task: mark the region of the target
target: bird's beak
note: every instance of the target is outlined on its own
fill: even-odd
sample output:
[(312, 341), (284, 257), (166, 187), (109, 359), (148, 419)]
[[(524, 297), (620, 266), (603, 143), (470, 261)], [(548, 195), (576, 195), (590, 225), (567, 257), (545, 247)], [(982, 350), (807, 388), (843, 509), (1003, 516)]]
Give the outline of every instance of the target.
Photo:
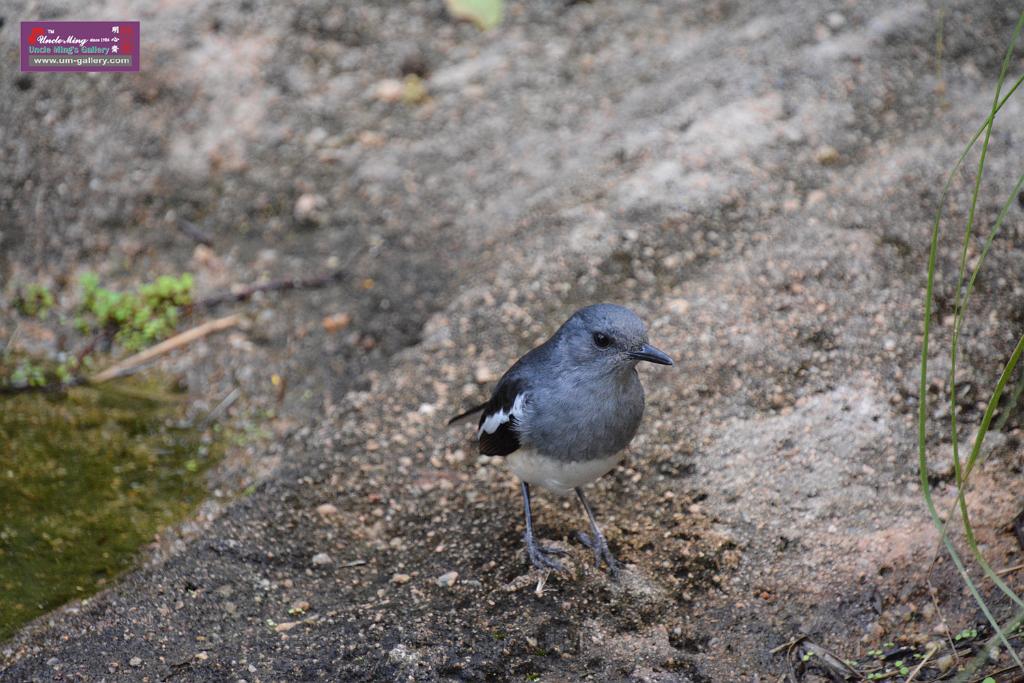
[(628, 356), (633, 359), (638, 360), (647, 361), (658, 364), (673, 366), (674, 362), (669, 356), (660, 350), (648, 344), (644, 344), (642, 348), (637, 351), (629, 352)]

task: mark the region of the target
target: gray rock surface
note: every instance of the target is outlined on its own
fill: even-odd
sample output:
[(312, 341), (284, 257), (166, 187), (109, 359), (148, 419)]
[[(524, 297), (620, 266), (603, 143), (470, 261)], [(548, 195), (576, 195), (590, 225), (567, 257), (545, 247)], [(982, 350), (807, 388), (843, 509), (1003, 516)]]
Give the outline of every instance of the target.
[[(804, 632), (849, 657), (884, 638), (931, 632), (940, 616), (921, 616), (929, 581), (939, 588), (943, 616), (958, 628), (974, 615), (945, 563), (932, 564), (936, 541), (916, 487), (916, 389), (925, 262), (933, 212), (945, 175), (985, 115), (1015, 15), (1001, 3), (955, 3), (946, 12), (941, 73), (935, 55), (936, 6), (924, 3), (510, 2), (507, 23), (488, 35), (449, 20), (438, 3), (243, 2), (234, 3), (22, 4), (4, 9), (0, 45), (10, 56), (21, 16), (141, 18), (144, 66), (138, 75), (0, 75), (0, 285), (40, 273), (58, 283), (86, 266), (125, 280), (153, 270), (195, 268), (201, 288), (349, 264), (353, 275), (341, 289), (251, 304), (261, 312), (243, 338), (210, 340), (172, 362), (201, 394), (220, 397), (237, 382), (253, 409), (275, 405), (268, 369), (289, 377), (288, 398), (273, 422), (273, 443), (238, 466), (266, 474), (256, 491), (224, 506), (101, 595), (44, 617), (0, 648), (2, 680), (526, 680), (746, 681), (786, 670), (772, 648)], [(541, 596), (523, 555), (516, 483), (498, 461), (475, 456), (468, 427), (445, 429), (444, 417), (487, 395), (486, 383), (579, 305), (601, 300), (629, 303), (649, 321), (651, 340), (679, 359), (677, 373), (647, 373), (648, 412), (625, 465), (595, 485), (591, 495), (615, 552), (628, 565), (621, 583), (593, 570), (570, 534), (585, 522), (578, 510), (559, 499), (538, 495), (539, 534), (566, 542), (576, 573), (549, 579)], [(1016, 207), (979, 285), (962, 372), (979, 387), (991, 386), (1022, 325), (1022, 216)], [(1009, 445), (979, 474), (980, 532), (998, 558), (1015, 557), (1004, 528), (1019, 489), (1020, 450), (1012, 430)], [(993, 142), (980, 214), (983, 235), (1020, 170), (1024, 103), (1011, 99)], [(960, 237), (952, 224), (942, 239), (933, 413), (941, 407), (941, 342), (948, 339)], [(426, 68), (427, 101), (411, 105), (380, 97), (379, 82), (400, 77), (411, 55)], [(202, 256), (174, 226), (177, 217), (193, 221), (216, 236), (216, 259)], [(351, 328), (333, 336), (320, 330), (320, 318), (340, 310), (352, 312)], [(955, 181), (950, 207), (962, 215), (972, 178)], [(982, 393), (965, 404), (962, 420), (976, 423)], [(936, 421), (931, 442), (937, 455), (945, 449)]]

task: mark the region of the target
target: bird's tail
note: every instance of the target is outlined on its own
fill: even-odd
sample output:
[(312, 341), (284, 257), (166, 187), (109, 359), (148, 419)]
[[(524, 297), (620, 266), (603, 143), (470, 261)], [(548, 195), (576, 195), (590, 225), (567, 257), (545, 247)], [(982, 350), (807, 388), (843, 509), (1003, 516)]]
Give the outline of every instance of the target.
[(483, 410), (488, 404), (485, 402), (451, 418), (447, 423), (449, 426), (462, 419), (468, 417), (477, 413)]

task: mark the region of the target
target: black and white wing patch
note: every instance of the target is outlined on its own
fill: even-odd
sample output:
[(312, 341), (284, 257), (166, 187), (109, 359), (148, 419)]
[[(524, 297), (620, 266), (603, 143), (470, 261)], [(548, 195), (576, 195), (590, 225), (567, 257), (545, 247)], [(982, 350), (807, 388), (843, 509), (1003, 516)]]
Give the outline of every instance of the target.
[(526, 398), (526, 394), (520, 382), (506, 381), (499, 384), (494, 394), (481, 415), (478, 432), (479, 446), (480, 453), (488, 455), (508, 455), (520, 447), (518, 428), (523, 415)]

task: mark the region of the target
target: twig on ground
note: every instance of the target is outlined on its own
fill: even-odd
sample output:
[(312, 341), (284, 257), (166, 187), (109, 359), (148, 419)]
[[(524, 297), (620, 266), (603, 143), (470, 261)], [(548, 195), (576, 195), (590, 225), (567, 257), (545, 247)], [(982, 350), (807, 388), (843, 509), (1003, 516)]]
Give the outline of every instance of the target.
[(209, 247), (213, 247), (214, 242), (212, 237), (193, 223), (180, 217), (177, 222), (177, 226), (180, 232), (181, 232), (203, 246)]
[(770, 654), (777, 654), (782, 651), (790, 649), (801, 641), (805, 639), (805, 636), (801, 635), (771, 650), (770, 649)]
[(369, 562), (366, 560), (355, 560), (342, 564), (341, 567), (346, 568), (355, 567), (365, 565)]
[(816, 656), (816, 664), (827, 668), (833, 674), (840, 677), (844, 680), (848, 680), (851, 678), (861, 678), (860, 674), (841, 659), (829, 650), (805, 638), (802, 643), (803, 647), (809, 652)]
[(201, 428), (205, 429), (222, 416), (239, 397), (241, 392), (239, 388), (235, 387), (232, 391), (228, 393), (210, 413), (206, 416), (201, 424)]
[(194, 301), (191, 305), (191, 309), (211, 308), (224, 303), (245, 301), (260, 292), (294, 290), (299, 289), (316, 289), (326, 287), (342, 280), (346, 274), (344, 270), (337, 270), (330, 273), (310, 278), (291, 278), (273, 281), (257, 285), (252, 285), (231, 293), (216, 295)]
[(109, 342), (113, 336), (113, 332), (108, 326), (102, 330), (96, 333), (85, 346), (76, 354), (77, 364), (80, 368), (86, 357), (93, 353), (98, 345), (102, 342)]
[(1015, 572), (1024, 569), (1024, 564), (1018, 564), (997, 571), (996, 574), (1000, 576), (1004, 576)]
[(912, 683), (920, 671), (933, 655), (937, 652), (939, 648), (934, 646), (927, 650), (923, 658), (910, 673), (904, 682), (905, 683)]
[(228, 316), (210, 321), (185, 331), (141, 352), (133, 355), (94, 375), (86, 380), (91, 384), (98, 384), (131, 374), (142, 365), (158, 357), (215, 332), (226, 330), (237, 325), (242, 319), (241, 314), (233, 314)]

